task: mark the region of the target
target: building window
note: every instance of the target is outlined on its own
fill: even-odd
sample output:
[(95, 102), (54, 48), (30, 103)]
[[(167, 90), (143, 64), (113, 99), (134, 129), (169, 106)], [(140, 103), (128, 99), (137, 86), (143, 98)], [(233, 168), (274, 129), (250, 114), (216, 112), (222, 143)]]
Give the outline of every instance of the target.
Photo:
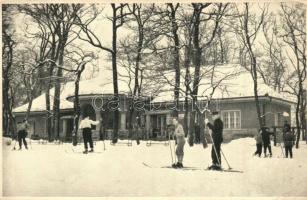
[(236, 111), (222, 111), (222, 115), (221, 116), (223, 121), (224, 127), (224, 129), (241, 129), (241, 111), (240, 111), (234, 110)]

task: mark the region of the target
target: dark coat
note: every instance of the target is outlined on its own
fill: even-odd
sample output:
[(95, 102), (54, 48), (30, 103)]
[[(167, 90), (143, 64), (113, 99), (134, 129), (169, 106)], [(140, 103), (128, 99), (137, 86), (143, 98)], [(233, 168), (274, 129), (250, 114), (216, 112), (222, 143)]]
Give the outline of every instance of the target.
[(285, 132), (284, 131), (283, 136), (284, 146), (290, 147), (293, 146), (294, 142), (294, 135), (289, 131)]
[(216, 143), (222, 143), (223, 141), (223, 123), (221, 119), (219, 118), (215, 120), (214, 119), (213, 126), (211, 123), (207, 123), (207, 126), (212, 130), (212, 134), (213, 142)]
[(261, 131), (262, 139), (264, 144), (269, 144), (270, 142), (270, 135), (274, 135), (274, 133), (267, 130), (267, 128), (262, 128)]

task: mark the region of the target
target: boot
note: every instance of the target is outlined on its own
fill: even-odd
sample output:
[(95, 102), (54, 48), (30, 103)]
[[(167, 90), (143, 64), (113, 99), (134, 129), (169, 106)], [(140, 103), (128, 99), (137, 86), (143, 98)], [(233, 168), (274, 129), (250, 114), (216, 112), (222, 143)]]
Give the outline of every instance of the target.
[(82, 152), (85, 154), (89, 153), (88, 152), (87, 148), (85, 151)]
[(173, 168), (177, 168), (177, 164), (175, 163), (173, 163), (172, 166)]
[(92, 149), (89, 151), (90, 153), (94, 152), (94, 149)]
[(177, 167), (178, 168), (183, 168), (183, 164), (179, 162), (178, 161), (176, 165)]

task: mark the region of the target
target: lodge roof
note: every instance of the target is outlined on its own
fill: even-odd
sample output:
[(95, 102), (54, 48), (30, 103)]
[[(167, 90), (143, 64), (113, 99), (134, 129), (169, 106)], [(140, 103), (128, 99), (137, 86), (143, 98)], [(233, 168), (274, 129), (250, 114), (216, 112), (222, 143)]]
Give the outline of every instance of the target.
[[(212, 91), (212, 85), (218, 85), (215, 90), (212, 96), (213, 99), (237, 99), (254, 96), (253, 83), (251, 75), (247, 70), (239, 65), (233, 64), (227, 64), (229, 65), (211, 66), (203, 66), (200, 75), (200, 82), (198, 91), (199, 97), (198, 99), (205, 99), (205, 95), (209, 95)], [(171, 102), (174, 98), (174, 92), (175, 74), (174, 70), (164, 71), (163, 72), (156, 70), (145, 73), (144, 77), (144, 95), (153, 97), (151, 102)], [(113, 94), (113, 88), (112, 77), (109, 72), (104, 71), (97, 77), (92, 79), (80, 81), (79, 88), (79, 96), (89, 96), (107, 94)], [(289, 103), (294, 101), (293, 97), (273, 90), (271, 87), (263, 83), (262, 79), (258, 78), (258, 96), (269, 96)], [(73, 109), (73, 102), (67, 100), (74, 95), (74, 82), (67, 82), (66, 84), (62, 84), (60, 99), (61, 98), (60, 109)], [(125, 75), (121, 74), (119, 77), (118, 83), (119, 93), (125, 95), (131, 93), (131, 87), (129, 87), (129, 81)], [(42, 94), (33, 100), (31, 111), (44, 111), (46, 107), (45, 102), (45, 94)], [(28, 104), (25, 104), (14, 109), (13, 112), (26, 112)], [(186, 72), (185, 68), (181, 72), (181, 87), (184, 88), (184, 83)], [(51, 98), (50, 105), (52, 108), (54, 89), (53, 87), (50, 91)], [(184, 101), (185, 94), (182, 89), (180, 92), (180, 101)], [(194, 74), (192, 67), (189, 74)], [(191, 80), (193, 80), (193, 76), (191, 76)]]

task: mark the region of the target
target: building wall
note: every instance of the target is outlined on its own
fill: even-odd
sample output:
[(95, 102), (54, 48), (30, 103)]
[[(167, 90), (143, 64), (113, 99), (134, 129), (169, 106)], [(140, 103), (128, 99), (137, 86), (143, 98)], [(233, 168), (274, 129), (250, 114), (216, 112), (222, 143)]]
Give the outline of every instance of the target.
[[(224, 129), (224, 137), (225, 141), (238, 137), (253, 136), (257, 132), (258, 126), (258, 121), (256, 111), (256, 107), (254, 101), (245, 101), (230, 100), (222, 102), (213, 101), (210, 106), (210, 110), (233, 111), (235, 110), (240, 111), (241, 115), (241, 128), (237, 129)], [(286, 105), (275, 101), (271, 102), (267, 100), (261, 100), (261, 113), (269, 113), (265, 115), (266, 125), (269, 126), (274, 126), (275, 124), (276, 113), (280, 113), (282, 117), (282, 113), (286, 111), (290, 114), (290, 105)], [(170, 120), (171, 111), (164, 107), (164, 110), (153, 111), (151, 112), (146, 112), (146, 116), (143, 118), (146, 119), (145, 125), (146, 129), (146, 134), (152, 134), (152, 128), (153, 126), (150, 121), (151, 120), (150, 116), (162, 114), (166, 116), (166, 122), (163, 121), (163, 126), (166, 126)], [(35, 115), (30, 117), (29, 122), (33, 121), (35, 128), (35, 133), (41, 137), (47, 137), (46, 128), (45, 116), (41, 114), (39, 115)], [(119, 127), (119, 136), (127, 134), (126, 124), (129, 118), (129, 114), (123, 110), (120, 112)], [(99, 138), (99, 127), (101, 126), (96, 126), (96, 130), (93, 130), (93, 137)], [(63, 120), (61, 120), (60, 125), (60, 135), (62, 138), (66, 136), (63, 132)], [(87, 100), (81, 100), (81, 107), (86, 104), (92, 104), (91, 98)], [(95, 110), (96, 120), (99, 120), (101, 116), (100, 114), (100, 110)], [(185, 112), (179, 112), (180, 122), (184, 122), (182, 116)], [(72, 111), (60, 114), (62, 116), (69, 115), (73, 115)], [(16, 119), (21, 121), (23, 117), (20, 116)], [(283, 123), (284, 119), (281, 119), (282, 123)], [(81, 132), (78, 133), (82, 136)], [(291, 119), (291, 116), (287, 118)]]
[[(283, 126), (285, 120), (289, 122), (291, 125), (291, 106), (288, 106), (283, 104), (277, 103), (269, 103), (271, 104), (267, 104), (267, 113), (265, 120), (266, 118), (266, 125), (270, 127), (271, 126)], [(289, 115), (289, 117), (285, 117), (283, 116), (283, 112), (287, 112)]]

